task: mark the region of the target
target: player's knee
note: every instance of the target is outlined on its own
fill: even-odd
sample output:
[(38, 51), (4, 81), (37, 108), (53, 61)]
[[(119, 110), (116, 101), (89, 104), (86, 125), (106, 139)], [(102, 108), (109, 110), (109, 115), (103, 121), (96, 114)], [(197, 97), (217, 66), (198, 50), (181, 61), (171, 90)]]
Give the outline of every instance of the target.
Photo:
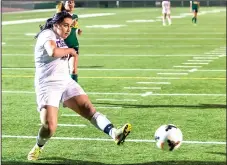
[(85, 116), (89, 121), (95, 113), (96, 111), (94, 107), (90, 101), (89, 102), (89, 98), (88, 100), (84, 101), (82, 105), (83, 108), (81, 108), (85, 111), (83, 112), (86, 112)]
[(45, 108), (42, 108), (40, 113), (40, 117), (41, 123), (43, 127), (49, 130), (49, 134), (53, 135), (57, 128), (57, 121), (51, 119), (49, 120), (46, 119), (47, 111)]
[(57, 128), (57, 123), (52, 121), (48, 121), (50, 122), (47, 122), (48, 129), (51, 135), (53, 135)]

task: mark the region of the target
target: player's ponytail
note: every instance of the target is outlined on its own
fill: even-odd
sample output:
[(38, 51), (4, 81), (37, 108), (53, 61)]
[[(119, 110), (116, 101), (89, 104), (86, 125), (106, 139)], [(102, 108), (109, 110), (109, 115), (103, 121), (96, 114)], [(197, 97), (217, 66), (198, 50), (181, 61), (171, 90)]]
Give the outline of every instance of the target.
[(66, 10), (64, 6), (65, 5), (65, 1), (60, 1), (62, 2), (59, 2), (56, 6), (57, 11), (55, 12), (58, 13)]

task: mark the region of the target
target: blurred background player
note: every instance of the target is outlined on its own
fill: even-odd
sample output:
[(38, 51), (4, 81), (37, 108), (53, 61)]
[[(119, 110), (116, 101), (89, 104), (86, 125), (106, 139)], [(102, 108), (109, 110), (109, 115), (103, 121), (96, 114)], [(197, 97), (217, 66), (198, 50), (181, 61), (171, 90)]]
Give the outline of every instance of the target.
[(193, 15), (192, 21), (195, 25), (197, 22), (197, 15), (200, 5), (201, 4), (197, 1), (190, 1), (190, 11), (193, 12)]
[(163, 26), (167, 25), (166, 24), (166, 18), (167, 18), (169, 26), (170, 25), (172, 24), (170, 16), (170, 11), (171, 5), (169, 0), (167, 1), (162, 1), (162, 7), (163, 21)]
[[(73, 20), (73, 27), (72, 27), (70, 35), (65, 40), (65, 42), (69, 48), (74, 48), (79, 56), (79, 44), (77, 36), (78, 35), (76, 34), (81, 35), (82, 31), (83, 30), (79, 29), (78, 19), (78, 15), (77, 15), (73, 13), (75, 6), (75, 2), (72, 0), (68, 0), (70, 1), (62, 1), (56, 6), (57, 10), (57, 13), (62, 11), (66, 11), (72, 16)], [(70, 74), (73, 80), (76, 80), (74, 81), (78, 82), (78, 59), (79, 61), (78, 56), (77, 56), (70, 58), (69, 62), (70, 70)]]

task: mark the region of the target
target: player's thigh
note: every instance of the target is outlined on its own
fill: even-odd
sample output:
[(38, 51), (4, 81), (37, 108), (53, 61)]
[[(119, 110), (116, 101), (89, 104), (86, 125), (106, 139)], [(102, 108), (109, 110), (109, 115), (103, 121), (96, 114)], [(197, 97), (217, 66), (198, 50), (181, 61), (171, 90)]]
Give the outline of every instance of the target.
[(90, 120), (93, 115), (96, 111), (94, 107), (89, 99), (87, 95), (78, 95), (80, 96), (75, 96), (65, 101), (64, 103), (66, 106), (74, 111), (79, 114), (83, 117), (89, 120)]
[(69, 84), (67, 88), (64, 92), (62, 97), (62, 101), (64, 104), (64, 105), (73, 110), (82, 116), (88, 119), (95, 113), (95, 109), (88, 97), (84, 91), (80, 86), (79, 84), (72, 80)]

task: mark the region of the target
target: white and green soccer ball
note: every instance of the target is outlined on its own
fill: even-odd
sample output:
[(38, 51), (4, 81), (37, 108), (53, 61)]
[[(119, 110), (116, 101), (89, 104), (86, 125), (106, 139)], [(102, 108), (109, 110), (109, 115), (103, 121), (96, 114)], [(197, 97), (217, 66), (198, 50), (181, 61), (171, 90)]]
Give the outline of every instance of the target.
[(159, 127), (156, 131), (154, 137), (155, 135), (156, 144), (159, 149), (172, 151), (179, 148), (181, 145), (183, 140), (183, 136), (181, 130), (179, 128), (172, 124), (167, 124), (169, 125), (163, 125)]

